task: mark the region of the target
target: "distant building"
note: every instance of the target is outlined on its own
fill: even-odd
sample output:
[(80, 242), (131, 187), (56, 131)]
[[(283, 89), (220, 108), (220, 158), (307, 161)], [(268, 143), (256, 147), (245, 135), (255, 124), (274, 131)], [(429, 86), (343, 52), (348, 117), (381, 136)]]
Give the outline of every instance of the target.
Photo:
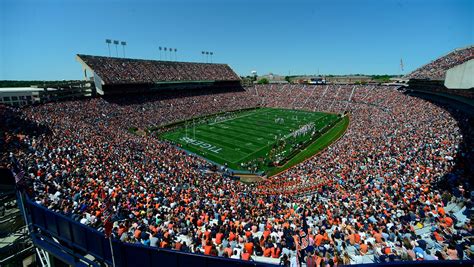
[(28, 105), (29, 104), (41, 102), (44, 95), (46, 93), (50, 90), (54, 90), (56, 89), (49, 88), (45, 90), (44, 88), (20, 87), (16, 88), (0, 88), (0, 103), (19, 107), (20, 106)]
[(327, 83), (336, 84), (345, 84), (364, 83), (368, 83), (372, 82), (372, 78), (369, 76), (329, 76), (331, 77), (326, 77), (326, 81)]
[(286, 84), (289, 82), (285, 80), (285, 76), (276, 75), (272, 73), (268, 73), (270, 74), (259, 76), (258, 76), (257, 80), (253, 83), (257, 83), (260, 80), (264, 78), (266, 78), (269, 82), (271, 84)]

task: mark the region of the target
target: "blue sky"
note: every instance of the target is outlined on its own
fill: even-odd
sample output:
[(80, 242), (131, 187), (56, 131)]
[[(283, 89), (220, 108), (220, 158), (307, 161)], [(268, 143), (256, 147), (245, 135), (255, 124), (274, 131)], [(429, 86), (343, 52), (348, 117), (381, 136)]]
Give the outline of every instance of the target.
[(17, 79), (22, 80), (81, 79), (81, 66), (75, 60), (75, 54), (109, 55), (104, 39), (108, 38), (127, 41), (126, 55), (133, 58), (159, 59), (158, 46), (178, 48), (178, 59), (185, 61), (202, 61), (201, 51), (215, 51), (214, 61), (228, 63), (239, 75), (247, 75), (254, 69), (261, 75), (271, 72), (281, 74), (315, 74), (342, 74), (361, 73), (372, 74), (400, 74), (400, 58), (403, 58), (406, 73), (456, 48), (474, 44), (474, 0), (409, 0), (403, 1), (381, 0), (324, 0), (300, 1), (260, 0), (148, 1), (46, 0), (40, 1), (0, 0), (0, 79)]

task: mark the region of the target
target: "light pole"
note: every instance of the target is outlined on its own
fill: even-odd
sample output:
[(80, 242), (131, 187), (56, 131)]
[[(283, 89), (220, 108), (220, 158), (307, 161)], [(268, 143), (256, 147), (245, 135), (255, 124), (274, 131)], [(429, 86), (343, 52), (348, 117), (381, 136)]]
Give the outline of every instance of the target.
[(159, 57), (161, 61), (162, 59), (162, 48), (163, 47), (159, 46)]
[(203, 58), (202, 56), (203, 60), (202, 60), (204, 63), (205, 59), (204, 61), (204, 56), (205, 52), (203, 51), (201, 51)]
[(212, 60), (213, 52), (210, 52), (210, 57), (211, 55), (210, 59), (211, 57), (211, 63), (214, 61)]
[(116, 47), (116, 55), (118, 58), (118, 47), (119, 41), (118, 40), (114, 40), (113, 42)]
[(112, 42), (112, 40), (110, 39), (106, 39), (105, 41), (108, 47), (109, 57), (111, 57), (111, 54), (110, 45)]
[(167, 53), (167, 49), (168, 48), (164, 47), (164, 51), (165, 59), (166, 60)]
[(121, 44), (123, 47), (123, 56), (125, 59), (125, 46), (128, 44), (124, 41), (122, 41)]
[(176, 48), (174, 49), (175, 55), (175, 61), (177, 61), (177, 49)]

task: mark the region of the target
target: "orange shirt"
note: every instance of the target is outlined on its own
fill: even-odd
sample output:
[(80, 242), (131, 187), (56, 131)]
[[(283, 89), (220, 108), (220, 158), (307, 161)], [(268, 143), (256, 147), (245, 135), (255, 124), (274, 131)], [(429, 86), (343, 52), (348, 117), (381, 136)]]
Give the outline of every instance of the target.
[(368, 251), (368, 245), (366, 244), (361, 244), (360, 247), (360, 251), (362, 254), (366, 254)]
[(210, 254), (212, 247), (211, 245), (208, 245), (204, 246), (204, 254), (206, 255), (210, 255)]
[(229, 241), (231, 241), (235, 240), (236, 236), (233, 232), (230, 232), (229, 237)]
[(354, 234), (350, 234), (349, 237), (350, 244), (353, 245), (355, 244), (355, 238)]
[(141, 233), (142, 232), (138, 229), (136, 229), (134, 233), (134, 237), (138, 239), (140, 237)]
[(168, 243), (164, 241), (162, 241), (160, 245), (161, 248), (165, 248), (166, 247)]
[(439, 241), (439, 242), (444, 240), (443, 237), (442, 238), (438, 232), (434, 232), (433, 235), (434, 235), (436, 240)]
[(453, 225), (453, 221), (450, 217), (446, 217), (445, 216), (444, 221), (446, 225), (446, 226), (451, 227)]
[(375, 232), (374, 237), (377, 243), (381, 243), (382, 241), (382, 235), (380, 233), (376, 233)]
[(224, 251), (227, 252), (227, 253), (229, 257), (232, 256), (232, 248), (228, 247), (230, 248), (225, 248)]
[(438, 213), (443, 216), (445, 216), (445, 212), (443, 207), (439, 207), (438, 209)]
[(245, 243), (244, 247), (247, 252), (251, 254), (253, 254), (253, 250), (254, 244), (250, 242), (246, 242), (248, 243)]
[(322, 242), (324, 237), (320, 234), (318, 234), (315, 239), (315, 243), (317, 246), (321, 246), (320, 245)]
[(278, 248), (272, 247), (271, 250), (271, 257), (274, 258), (279, 258), (280, 256), (280, 249)]
[(270, 257), (272, 252), (271, 253), (271, 248), (266, 248), (264, 251), (264, 252), (263, 256), (266, 257)]
[(215, 240), (216, 244), (220, 244), (222, 243), (222, 239), (224, 234), (222, 233), (218, 233), (216, 234), (216, 238)]
[(265, 240), (268, 236), (269, 236), (271, 232), (269, 230), (265, 230), (263, 233), (263, 236)]
[(359, 244), (361, 240), (361, 236), (357, 233), (354, 234), (354, 239), (355, 243)]

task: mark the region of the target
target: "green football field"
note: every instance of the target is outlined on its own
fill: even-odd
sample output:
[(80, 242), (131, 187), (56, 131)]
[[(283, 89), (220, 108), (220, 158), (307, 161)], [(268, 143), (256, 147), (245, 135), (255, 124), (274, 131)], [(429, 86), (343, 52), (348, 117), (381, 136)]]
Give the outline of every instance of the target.
[[(257, 171), (266, 172), (278, 168), (268, 163), (281, 161), (284, 165), (292, 157), (304, 152), (307, 147), (312, 145), (325, 137), (328, 133), (339, 125), (341, 120), (338, 115), (318, 112), (311, 112), (299, 110), (275, 109), (269, 107), (247, 111), (223, 114), (215, 117), (187, 121), (175, 130), (163, 133), (160, 138), (176, 143), (184, 149), (197, 154), (221, 165), (226, 165), (234, 170)], [(334, 135), (341, 132), (337, 131)]]

